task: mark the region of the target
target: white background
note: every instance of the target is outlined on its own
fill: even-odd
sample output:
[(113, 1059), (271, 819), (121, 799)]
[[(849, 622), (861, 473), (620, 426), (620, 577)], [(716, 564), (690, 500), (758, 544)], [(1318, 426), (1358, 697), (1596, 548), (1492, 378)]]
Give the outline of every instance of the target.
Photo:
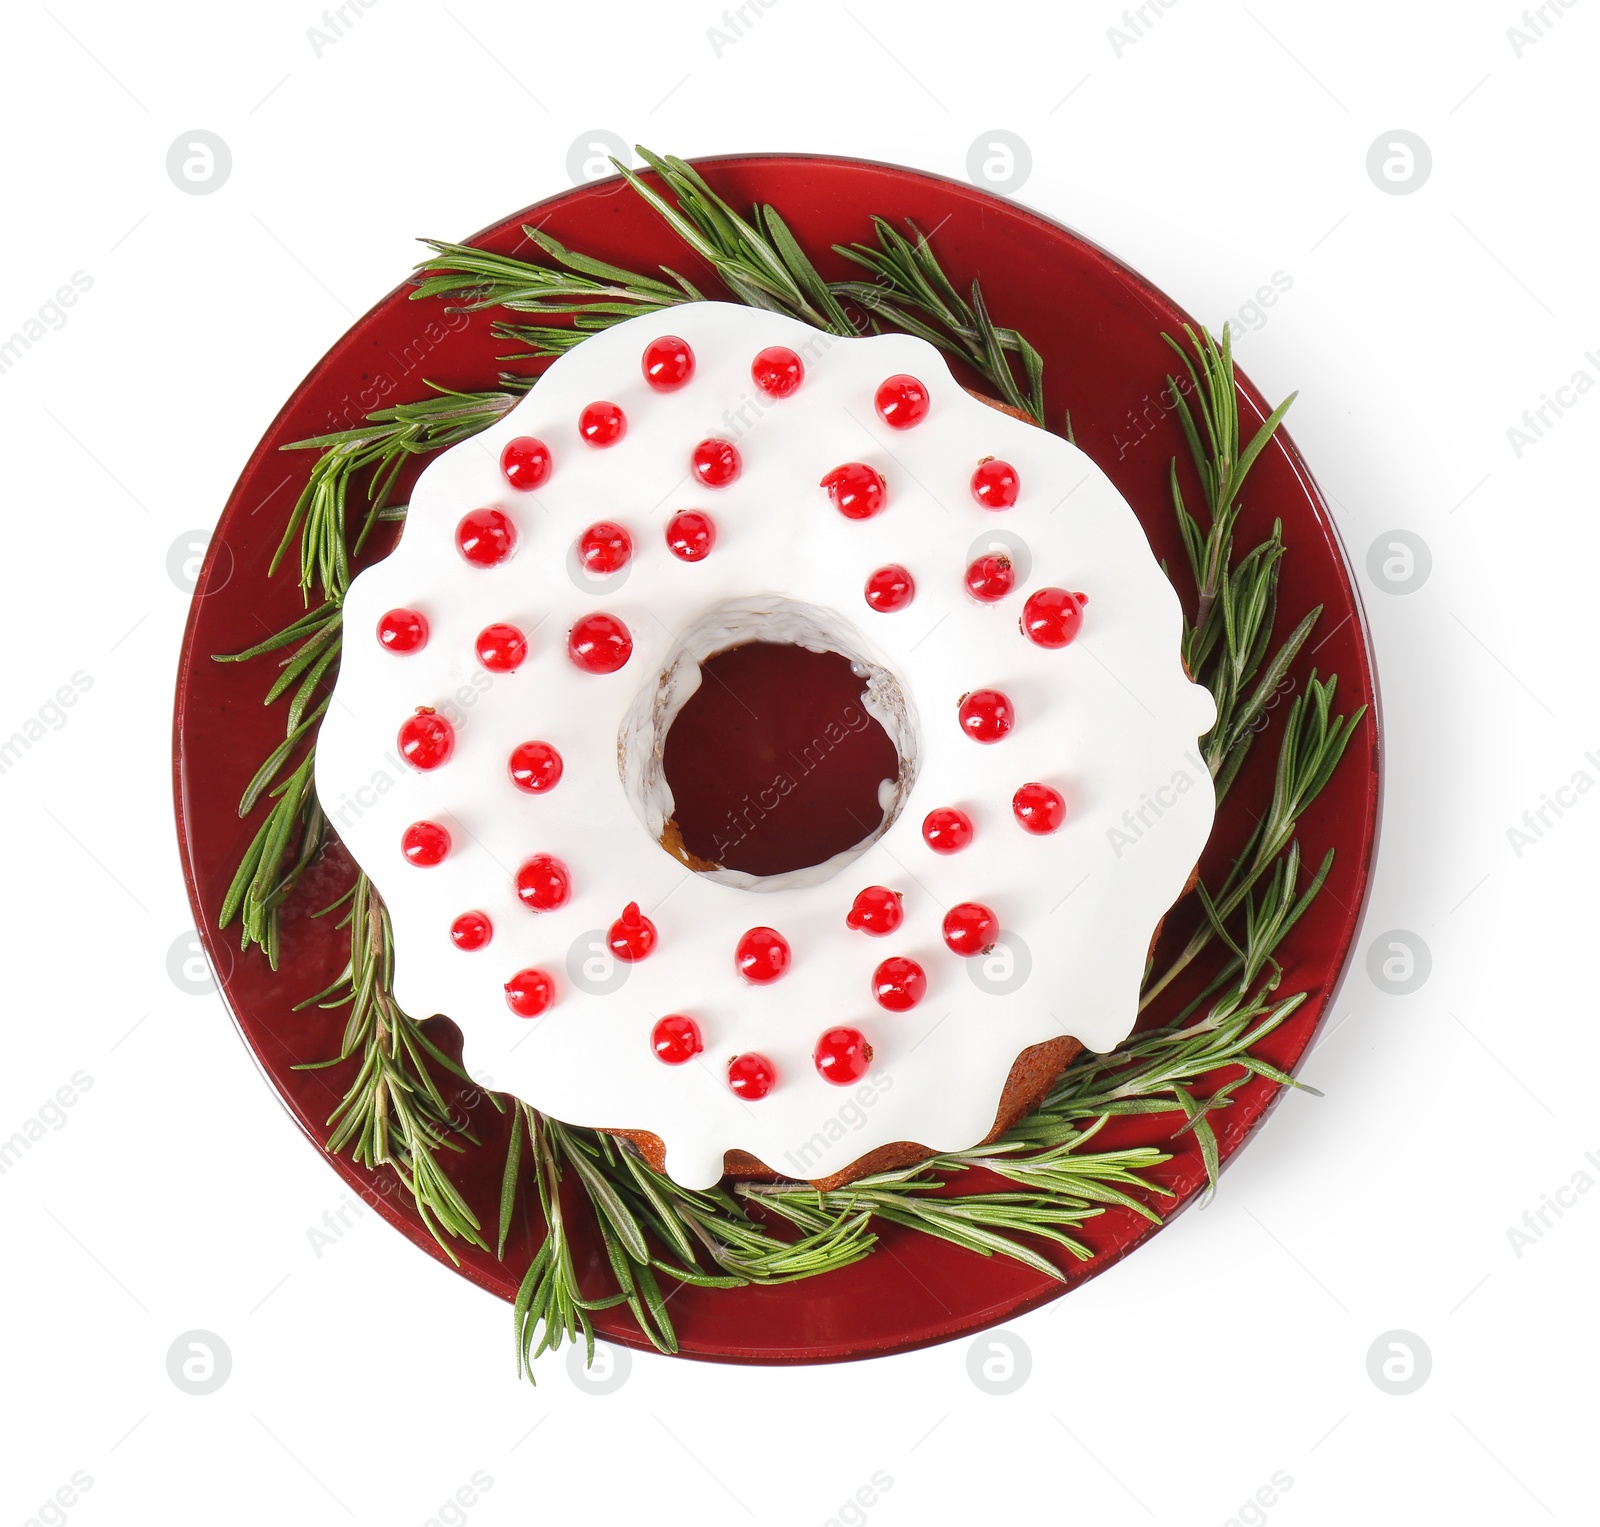
[[(22, 1128), (77, 1071), (92, 1084), (0, 1182), (5, 1251), (0, 1523), (616, 1520), (924, 1523), (1019, 1515), (1106, 1523), (1591, 1522), (1599, 1193), (1589, 1191), (1518, 1249), (1507, 1232), (1577, 1174), (1600, 1181), (1593, 960), (1600, 797), (1588, 792), (1519, 856), (1507, 830), (1579, 772), (1600, 780), (1595, 674), (1595, 395), (1587, 393), (1520, 455), (1506, 432), (1579, 369), (1600, 380), (1594, 253), (1594, 7), (1546, 5), (1540, 39), (1517, 44), (1518, 3), (1171, 4), (1133, 33), (1112, 3), (939, 8), (906, 0), (776, 1), (719, 44), (713, 6), (375, 3), (318, 52), (313, 3), (204, 8), (60, 1), (9, 9), (3, 106), (7, 211), (0, 337), (22, 327), (79, 270), (93, 285), (0, 379), (6, 582), (0, 737), (20, 727), (80, 670), (93, 687), (0, 778), (9, 983), (0, 1136)], [(1383, 844), (1366, 930), (1331, 1025), (1303, 1073), (1327, 1099), (1291, 1096), (1226, 1178), (1221, 1196), (1088, 1288), (1013, 1325), (1033, 1357), (1028, 1383), (1000, 1398), (968, 1380), (966, 1343), (840, 1368), (750, 1370), (639, 1356), (615, 1393), (585, 1393), (555, 1359), (533, 1389), (513, 1378), (509, 1310), (418, 1253), (369, 1213), (317, 1256), (307, 1234), (344, 1195), (257, 1075), (214, 995), (188, 995), (168, 977), (168, 951), (190, 928), (168, 808), (170, 690), (187, 597), (167, 574), (169, 548), (214, 521), (252, 444), (309, 364), (413, 262), (415, 234), (455, 238), (567, 184), (568, 146), (596, 127), (684, 155), (755, 149), (839, 151), (963, 176), (974, 140), (1006, 128), (1032, 150), (1021, 199), (1103, 242), (1215, 326), (1281, 270), (1293, 286), (1239, 344), (1241, 364), (1270, 397), (1301, 388), (1290, 426), (1332, 500), (1356, 566), (1388, 531), (1408, 530), (1432, 552), (1427, 582), (1395, 595), (1361, 575), (1383, 683), (1389, 754)], [(222, 135), (234, 168), (214, 195), (181, 195), (165, 173), (169, 144), (196, 127)], [(233, 1373), (213, 1395), (185, 1394), (166, 1375), (168, 1346), (194, 1328), (226, 1341)], [(1365, 170), (1369, 145), (1398, 127), (1430, 146), (1432, 175), (1410, 195), (1383, 194)], [(1432, 975), (1410, 996), (1383, 994), (1366, 974), (1367, 946), (1396, 928), (1427, 944)], [(1398, 1328), (1432, 1352), (1428, 1382), (1398, 1397), (1368, 1377), (1373, 1340)], [(81, 1470), (74, 1503), (40, 1509)], [(881, 1473), (874, 1504), (840, 1509)]]

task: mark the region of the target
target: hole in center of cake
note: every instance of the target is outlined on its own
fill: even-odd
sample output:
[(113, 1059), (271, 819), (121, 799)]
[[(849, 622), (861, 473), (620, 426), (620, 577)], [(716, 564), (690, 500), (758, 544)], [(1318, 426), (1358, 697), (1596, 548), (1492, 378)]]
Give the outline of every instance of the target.
[(618, 732), (618, 759), (624, 792), (650, 838), (698, 875), (747, 890), (766, 891), (820, 883), (837, 873), (879, 838), (899, 816), (917, 775), (919, 747), (914, 707), (895, 674), (843, 615), (771, 593), (722, 602), (705, 610), (676, 636), (669, 659), (636, 696)]
[(867, 710), (864, 677), (846, 655), (787, 643), (752, 640), (717, 652), (700, 662), (701, 684), (675, 717), (666, 736), (662, 769), (675, 804), (669, 827), (686, 859), (763, 877), (812, 868), (873, 838), (885, 823), (885, 787), (891, 792), (900, 772), (899, 754), (883, 724)]

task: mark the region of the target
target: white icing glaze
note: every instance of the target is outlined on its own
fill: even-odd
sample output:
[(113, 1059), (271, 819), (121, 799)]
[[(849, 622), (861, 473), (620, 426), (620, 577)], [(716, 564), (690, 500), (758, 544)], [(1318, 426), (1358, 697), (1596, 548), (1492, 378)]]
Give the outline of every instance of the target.
[[(667, 1171), (690, 1188), (716, 1181), (727, 1149), (744, 1149), (787, 1175), (818, 1179), (893, 1140), (961, 1150), (988, 1133), (1011, 1063), (1024, 1048), (1065, 1034), (1103, 1052), (1131, 1030), (1148, 940), (1196, 861), (1211, 827), (1214, 792), (1193, 744), (1214, 720), (1212, 700), (1180, 668), (1180, 607), (1130, 508), (1089, 458), (1065, 441), (966, 396), (931, 345), (903, 335), (837, 340), (776, 314), (706, 302), (622, 322), (564, 355), (506, 419), (437, 457), (420, 476), (399, 548), (350, 586), (340, 680), (320, 733), (316, 785), (329, 819), (388, 904), (395, 932), (395, 996), (410, 1013), (454, 1018), (476, 1077), (572, 1124), (650, 1130), (665, 1142)], [(752, 889), (688, 871), (646, 829), (671, 813), (652, 747), (699, 677), (681, 662), (661, 707), (656, 693), (687, 632), (692, 655), (704, 655), (720, 620), (735, 638), (752, 631), (752, 612), (775, 607), (808, 644), (829, 645), (900, 684), (904, 709), (880, 687), (872, 706), (903, 744), (915, 735), (914, 780), (898, 818), (834, 875), (825, 866)], [(1027, 543), (1031, 571), (1002, 602), (980, 605), (961, 586), (974, 541), (1002, 531)], [(1017, 629), (1025, 596), (1044, 585), (1088, 592), (1083, 633), (1066, 649), (1040, 649)], [(630, 662), (612, 676), (584, 674), (566, 656), (567, 628), (595, 609), (621, 617), (635, 640)], [(603, 931), (635, 899), (660, 929), (657, 951), (590, 992), (571, 973), (604, 972)], [(490, 570), (468, 565), (453, 544), (461, 514), (494, 504), (517, 523), (517, 552)], [(398, 761), (396, 730), (417, 705), (433, 705), (457, 725), (454, 756), (423, 774)], [(865, 1080), (847, 1089), (824, 1083), (810, 1060), (818, 1035), (840, 1022), (862, 1029), (876, 1053)], [(873, 464), (889, 482), (889, 505), (870, 521), (846, 520), (817, 484), (846, 461)], [(636, 542), (630, 566), (605, 581), (572, 574), (571, 544), (589, 523), (621, 521)], [(993, 959), (961, 960), (941, 940), (944, 911), (968, 899), (993, 907), (1007, 931)], [(553, 853), (571, 867), (573, 898), (556, 913), (532, 914), (515, 897), (515, 869), (534, 852)], [(779, 928), (794, 950), (791, 970), (772, 986), (751, 987), (734, 970), (737, 937), (759, 923)], [(886, 1013), (870, 997), (870, 973), (888, 955), (913, 956), (927, 971), (928, 996), (909, 1013)], [(978, 687), (1001, 689), (1016, 705), (1015, 731), (989, 747), (960, 734), (958, 700)], [(663, 334), (682, 335), (697, 356), (694, 379), (676, 393), (653, 392), (639, 370), (645, 344)], [(930, 416), (908, 432), (888, 429), (872, 408), (878, 382), (904, 371), (930, 390)], [(537, 797), (514, 789), (505, 770), (511, 749), (530, 738), (555, 744), (566, 763), (560, 784)], [(1067, 825), (1047, 837), (1026, 834), (1012, 818), (1011, 794), (1032, 779), (1060, 788), (1070, 805)], [(871, 938), (844, 925), (855, 892), (878, 883), (904, 893), (905, 923), (891, 937)], [(550, 480), (531, 494), (509, 489), (498, 467), (503, 444), (519, 434), (543, 439), (554, 457)], [(808, 375), (790, 399), (766, 399), (749, 378), (755, 352), (779, 343), (803, 354)], [(486, 674), (473, 653), (478, 630), (506, 620), (529, 632), (530, 657), (515, 674)], [(706, 489), (688, 474), (691, 447), (709, 434), (737, 440), (744, 470), (728, 488)], [(706, 1051), (684, 1066), (664, 1066), (650, 1051), (651, 1024), (669, 1011), (696, 1018)], [(967, 486), (977, 461), (994, 454), (1018, 468), (1022, 496), (1005, 512), (980, 509)], [(710, 513), (718, 541), (704, 562), (682, 563), (664, 545), (665, 521), (685, 507)], [(560, 997), (538, 1020), (510, 1013), (502, 984), (526, 965), (551, 972)], [(923, 844), (921, 820), (935, 806), (962, 806), (977, 826), (971, 847), (943, 857)], [(871, 611), (861, 593), (869, 572), (893, 561), (912, 571), (917, 597), (893, 615)], [(425, 647), (405, 656), (382, 651), (373, 633), (384, 610), (419, 608), (432, 627)], [(401, 833), (419, 818), (445, 824), (455, 845), (442, 865), (418, 870), (400, 857)], [(770, 1096), (747, 1104), (727, 1088), (726, 1061), (745, 1050), (767, 1055), (779, 1074)], [(629, 419), (622, 442), (597, 450), (578, 439), (578, 412), (597, 398), (617, 402)], [(447, 928), (468, 909), (489, 914), (495, 935), (479, 952), (454, 949)]]

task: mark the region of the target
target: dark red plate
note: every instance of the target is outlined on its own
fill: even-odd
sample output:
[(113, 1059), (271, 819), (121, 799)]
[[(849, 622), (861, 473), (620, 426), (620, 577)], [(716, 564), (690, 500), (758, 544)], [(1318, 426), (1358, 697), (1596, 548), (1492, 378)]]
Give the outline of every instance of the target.
[[(449, 320), (441, 302), (412, 302), (403, 286), (377, 303), (308, 374), (252, 454), (218, 524), (199, 580), (182, 649), (175, 713), (175, 793), (184, 869), (197, 922), (240, 1032), (293, 1116), (319, 1149), (352, 1069), (293, 1070), (337, 1053), (343, 1014), (293, 1007), (326, 984), (343, 964), (334, 928), (307, 916), (349, 883), (342, 854), (307, 878), (285, 915), (281, 970), (214, 929), (222, 896), (257, 822), (239, 820), (234, 806), (257, 764), (282, 736), (282, 708), (261, 706), (272, 665), (216, 665), (210, 655), (243, 649), (287, 623), (301, 609), (292, 569), (269, 579), (266, 570), (311, 455), (279, 453), (286, 443), (358, 422), (369, 409), (424, 396), (424, 381), (471, 389), (492, 386), (506, 345), (490, 338), (488, 315)], [(1188, 316), (1141, 277), (1083, 238), (1026, 209), (963, 184), (889, 165), (818, 157), (740, 156), (706, 161), (699, 167), (733, 205), (772, 202), (829, 278), (851, 273), (829, 246), (871, 237), (870, 217), (914, 218), (959, 286), (978, 276), (996, 322), (1021, 329), (1045, 356), (1047, 418), (1058, 428), (1069, 408), (1077, 439), (1135, 507), (1159, 555), (1186, 581), (1167, 485), (1171, 457), (1188, 458), (1163, 387), (1175, 360), (1160, 335), (1181, 333)], [(1082, 1232), (1093, 1259), (1059, 1258), (1067, 1284), (888, 1225), (873, 1256), (836, 1274), (776, 1287), (677, 1291), (669, 1305), (685, 1355), (733, 1362), (820, 1362), (895, 1352), (977, 1331), (1047, 1301), (1110, 1266), (1154, 1231), (1139, 1215), (1113, 1208)], [(1306, 990), (1310, 998), (1261, 1050), (1291, 1071), (1304, 1055), (1342, 975), (1359, 922), (1374, 852), (1380, 780), (1375, 682), (1362, 614), (1340, 539), (1305, 464), (1282, 429), (1250, 475), (1240, 544), (1254, 544), (1281, 518), (1286, 539), (1279, 632), (1320, 601), (1326, 613), (1292, 677), (1298, 687), (1311, 669), (1340, 675), (1339, 708), (1370, 707), (1337, 774), (1302, 824), (1303, 854), (1314, 865), (1330, 846), (1338, 853), (1327, 887), (1281, 950), (1284, 993)], [(504, 252), (527, 251), (520, 225), (536, 223), (569, 245), (640, 271), (668, 262), (714, 293), (717, 284), (619, 180), (569, 191), (506, 219), (471, 241)], [(1155, 1143), (1173, 1155), (1154, 1175), (1177, 1195), (1161, 1202), (1168, 1220), (1204, 1183), (1198, 1150), (1176, 1115), (1114, 1121), (1097, 1144)], [(507, 1122), (481, 1095), (462, 1094), (483, 1146), (454, 1159), (456, 1181), (486, 1226), (495, 1223)], [(1267, 794), (1283, 705), (1221, 813), (1205, 863), (1208, 875), (1227, 862)], [(329, 1156), (333, 1168), (420, 1248), (444, 1257), (392, 1181)], [(523, 1215), (505, 1261), (459, 1246), (462, 1274), (509, 1301), (533, 1250), (535, 1228)], [(1269, 1112), (1281, 1089), (1253, 1080), (1214, 1118), (1224, 1159), (1236, 1152)], [(583, 1277), (597, 1292), (604, 1283), (599, 1239), (578, 1222)], [(608, 1340), (644, 1345), (626, 1311), (605, 1311), (596, 1322)], [(1269, 412), (1255, 389), (1241, 379), (1244, 436)], [(1182, 938), (1193, 918), (1179, 910), (1163, 938)], [(998, 1186), (970, 1173), (963, 1192)], [(1184, 465), (1192, 504), (1201, 497)]]

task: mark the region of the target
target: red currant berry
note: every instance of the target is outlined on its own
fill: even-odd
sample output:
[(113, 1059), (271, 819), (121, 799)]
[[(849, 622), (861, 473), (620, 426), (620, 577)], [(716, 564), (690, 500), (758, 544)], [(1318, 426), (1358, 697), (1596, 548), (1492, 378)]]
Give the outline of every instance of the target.
[(608, 933), (608, 946), (615, 959), (631, 964), (646, 957), (655, 949), (658, 939), (657, 929), (653, 922), (643, 914), (637, 902), (630, 902), (620, 917), (611, 924)]
[(740, 1098), (750, 1101), (758, 1100), (768, 1095), (775, 1084), (776, 1074), (772, 1064), (763, 1056), (752, 1052), (734, 1057), (727, 1066), (728, 1086)]
[(566, 904), (571, 894), (571, 879), (566, 864), (549, 854), (540, 853), (532, 856), (518, 869), (515, 880), (518, 897), (533, 912), (547, 912), (555, 910)]
[(965, 575), (965, 587), (973, 597), (984, 602), (995, 602), (1005, 597), (1014, 587), (1014, 568), (1009, 558), (1000, 554), (990, 554), (976, 559), (968, 568)]
[(439, 767), (449, 759), (453, 751), (455, 736), (454, 729), (447, 720), (428, 707), (420, 707), (401, 726), (398, 736), (398, 747), (404, 760), (415, 769), (426, 771)]
[(671, 1065), (682, 1065), (704, 1050), (700, 1027), (691, 1017), (671, 1013), (658, 1020), (652, 1028), (651, 1042), (653, 1052), (661, 1062)]
[(771, 346), (760, 351), (752, 361), (751, 373), (754, 383), (761, 391), (774, 398), (781, 399), (791, 396), (799, 387), (804, 379), (805, 369), (800, 355), (786, 346)]
[(554, 787), (561, 778), (564, 766), (560, 753), (550, 744), (540, 741), (529, 741), (519, 745), (512, 751), (509, 761), (509, 773), (512, 781), (518, 788), (531, 794), (543, 793)]
[(958, 714), (962, 731), (973, 740), (987, 744), (997, 742), (1009, 733), (1015, 722), (1014, 710), (1008, 697), (999, 691), (990, 689), (980, 689), (967, 694), (960, 703)]
[(651, 387), (659, 391), (673, 391), (683, 386), (692, 378), (695, 367), (694, 354), (687, 342), (677, 336), (667, 335), (652, 341), (643, 352), (642, 369), (646, 380)]
[(1083, 610), (1089, 596), (1059, 588), (1045, 588), (1034, 593), (1026, 601), (1020, 623), (1022, 632), (1036, 644), (1048, 648), (1060, 648), (1069, 644), (1078, 634), (1082, 624)]
[(897, 374), (886, 379), (878, 388), (875, 395), (875, 407), (882, 420), (892, 428), (907, 429), (919, 424), (928, 415), (930, 404), (928, 390), (917, 378), (904, 374)]
[(381, 646), (390, 652), (407, 653), (420, 649), (427, 641), (429, 633), (428, 621), (420, 612), (407, 608), (397, 608), (389, 611), (381, 617), (377, 627), (377, 636)]
[(633, 545), (629, 532), (622, 525), (609, 521), (601, 521), (590, 526), (581, 535), (577, 545), (578, 557), (585, 571), (591, 575), (608, 575), (616, 572), (626, 565), (632, 555)]
[(790, 946), (781, 934), (769, 927), (758, 926), (745, 932), (739, 940), (736, 949), (736, 962), (739, 973), (749, 983), (761, 985), (769, 984), (779, 979), (789, 968), (791, 957)]
[(842, 1026), (829, 1029), (818, 1040), (813, 1056), (815, 1067), (823, 1079), (835, 1085), (844, 1086), (853, 1084), (866, 1074), (873, 1054), (871, 1047), (859, 1030)]
[(410, 864), (420, 867), (431, 867), (441, 863), (451, 850), (451, 838), (449, 832), (437, 823), (425, 820), (413, 823), (403, 833), (401, 847), (403, 856)]
[(942, 930), (945, 943), (954, 953), (964, 956), (978, 955), (995, 943), (1001, 932), (999, 920), (989, 908), (981, 904), (969, 902), (959, 904), (948, 911), (943, 920)]
[(570, 629), (568, 640), (568, 651), (572, 662), (583, 671), (597, 675), (615, 673), (626, 664), (633, 650), (632, 637), (626, 625), (618, 618), (598, 611), (581, 619)]
[(548, 974), (536, 968), (527, 968), (517, 972), (504, 986), (507, 1004), (514, 1013), (522, 1017), (538, 1017), (553, 1004), (555, 997), (554, 983)]
[(915, 596), (915, 583), (909, 571), (899, 564), (888, 564), (870, 574), (865, 586), (864, 596), (870, 607), (881, 613), (891, 613), (905, 608)]
[(904, 916), (901, 894), (881, 886), (869, 886), (858, 893), (846, 918), (847, 927), (875, 936), (883, 936), (893, 932), (901, 926)]
[(475, 648), (480, 663), (491, 672), (509, 673), (520, 667), (527, 657), (527, 642), (522, 630), (508, 623), (494, 623), (484, 628), (476, 637)]
[(521, 436), (509, 441), (501, 453), (501, 469), (506, 480), (513, 488), (524, 491), (535, 489), (549, 478), (551, 467), (550, 452), (544, 443), (535, 437)]
[(971, 477), (971, 492), (980, 506), (991, 511), (1012, 507), (1017, 501), (1020, 485), (1017, 470), (1005, 461), (989, 456), (981, 461)]
[(887, 495), (885, 479), (876, 469), (862, 463), (845, 463), (826, 474), (819, 485), (825, 489), (832, 504), (845, 517), (858, 520), (872, 517), (881, 511), (885, 504)]
[(903, 957), (891, 957), (881, 962), (873, 973), (872, 982), (873, 995), (878, 1004), (887, 1010), (897, 1012), (907, 1011), (919, 1003), (926, 994), (927, 980), (922, 966), (914, 960)]
[(698, 511), (682, 511), (672, 516), (666, 527), (666, 538), (669, 550), (681, 560), (693, 563), (704, 559), (713, 548), (716, 538), (715, 524), (710, 516)]
[(1012, 804), (1017, 822), (1028, 832), (1041, 835), (1055, 832), (1065, 820), (1066, 806), (1063, 794), (1044, 783), (1026, 783), (1015, 792)]
[(925, 842), (934, 852), (949, 855), (967, 847), (974, 837), (974, 828), (970, 816), (958, 808), (938, 808), (928, 813), (924, 821), (922, 831)]
[(609, 447), (624, 437), (627, 426), (626, 416), (620, 407), (608, 401), (598, 401), (586, 405), (580, 413), (579, 424), (580, 436), (586, 444), (596, 448)]
[(691, 470), (698, 481), (709, 487), (719, 488), (727, 486), (737, 478), (741, 469), (740, 454), (732, 442), (718, 437), (708, 437), (695, 445), (691, 458)]
[(516, 545), (517, 537), (515, 528), (509, 517), (498, 509), (484, 508), (469, 512), (458, 523), (456, 534), (458, 548), (467, 561), (479, 567), (493, 567), (510, 556)]
[(458, 916), (451, 924), (450, 936), (456, 948), (469, 952), (479, 950), (488, 944), (492, 936), (492, 924), (487, 915), (477, 911), (469, 911)]

